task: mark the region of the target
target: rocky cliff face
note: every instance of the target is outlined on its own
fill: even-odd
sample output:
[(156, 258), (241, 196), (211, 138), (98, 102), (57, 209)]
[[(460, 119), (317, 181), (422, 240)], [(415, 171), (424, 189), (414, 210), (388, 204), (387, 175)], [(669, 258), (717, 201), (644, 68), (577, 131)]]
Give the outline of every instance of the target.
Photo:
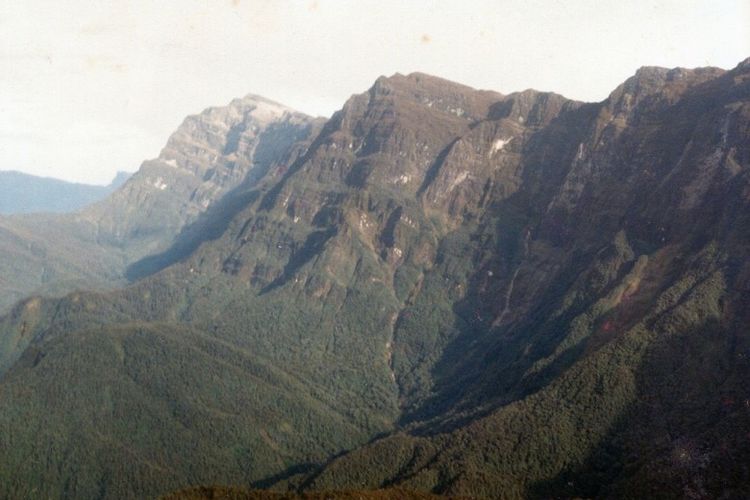
[[(601, 104), (570, 105), (521, 144), (518, 180), (507, 197), (495, 195), (471, 235), (473, 265), (466, 283), (457, 284), (452, 319), (442, 324), (452, 338), (442, 341), (441, 356), (431, 366), (431, 391), (405, 412), (412, 430), (377, 442), (330, 463), (308, 486), (397, 484), (447, 493), (495, 497), (563, 495), (599, 497), (737, 495), (748, 483), (743, 467), (729, 464), (745, 461), (749, 447), (724, 435), (728, 428), (749, 429), (750, 415), (742, 405), (747, 396), (739, 381), (747, 375), (747, 339), (740, 324), (748, 309), (746, 280), (748, 255), (748, 150), (750, 74), (743, 64), (732, 71), (643, 68)], [(425, 334), (406, 336), (396, 329), (396, 352), (422, 363)], [(419, 296), (411, 309), (406, 307), (400, 318), (418, 314)], [(481, 199), (481, 191), (474, 188), (472, 200)], [(420, 343), (409, 349), (410, 337)]]
[[(392, 486), (493, 498), (528, 496), (732, 496), (744, 490), (750, 449), (740, 437), (750, 431), (746, 389), (748, 340), (742, 330), (748, 315), (750, 188), (750, 71), (746, 62), (731, 71), (642, 68), (601, 103), (578, 103), (555, 94), (529, 91), (506, 95), (476, 90), (423, 74), (379, 78), (368, 92), (352, 97), (321, 129), (288, 113), (261, 132), (253, 131), (258, 100), (188, 119), (156, 161), (148, 162), (115, 201), (127, 207), (143, 193), (161, 193), (168, 174), (182, 197), (163, 226), (181, 233), (159, 257), (139, 263), (137, 283), (110, 293), (76, 293), (57, 300), (30, 299), (16, 306), (1, 322), (0, 425), (9, 430), (0, 445), (19, 452), (0, 458), (0, 470), (22, 470), (23, 477), (45, 477), (45, 495), (68, 485), (74, 495), (139, 496), (195, 483), (225, 482), (308, 489)], [(158, 248), (157, 220), (140, 225), (105, 224), (107, 237), (141, 240), (144, 248)], [(22, 458), (51, 448), (64, 450), (78, 468), (43, 470)], [(262, 137), (289, 128), (295, 133), (265, 160)], [(7, 495), (28, 493), (28, 482), (7, 479)], [(146, 213), (157, 213), (162, 202), (147, 201)], [(205, 193), (226, 194), (204, 207)], [(59, 391), (60, 382), (85, 389), (72, 392)]]
[(243, 182), (251, 184), (273, 166), (287, 160), (293, 145), (309, 136), (313, 126), (313, 120), (309, 117), (261, 97), (249, 95), (244, 98), (233, 100), (228, 106), (208, 109), (197, 115), (188, 117), (171, 137), (157, 159), (145, 161), (135, 176), (113, 196), (82, 214), (82, 218), (97, 225), (101, 238), (111, 238), (115, 245), (132, 245), (134, 240), (153, 240), (148, 251), (163, 250), (171, 240), (167, 235), (176, 235), (182, 227), (193, 221), (224, 195)]
[[(227, 106), (208, 109), (198, 115), (188, 117), (171, 137), (158, 157), (143, 163), (139, 171), (107, 198), (75, 214), (8, 217), (0, 219), (0, 225), (6, 230), (0, 244), (7, 249), (7, 262), (0, 259), (0, 266), (8, 267), (0, 277), (4, 282), (4, 291), (0, 295), (0, 309), (33, 292), (60, 293), (79, 287), (106, 287), (124, 283), (127, 267), (143, 258), (168, 249), (182, 229), (194, 222), (213, 205), (241, 184), (251, 185), (271, 167), (291, 161), (298, 150), (294, 145), (309, 138), (321, 122), (264, 98), (250, 95), (233, 101)], [(86, 247), (85, 258), (75, 248)]]

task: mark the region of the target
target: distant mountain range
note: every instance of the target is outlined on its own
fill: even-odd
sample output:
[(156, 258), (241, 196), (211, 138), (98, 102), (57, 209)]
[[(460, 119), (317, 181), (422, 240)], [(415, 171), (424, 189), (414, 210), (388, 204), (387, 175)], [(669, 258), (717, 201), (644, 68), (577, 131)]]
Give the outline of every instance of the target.
[[(193, 498), (225, 491), (252, 498), (248, 487), (294, 492), (386, 489), (382, 496), (412, 491), (476, 498), (745, 498), (750, 490), (750, 182), (750, 58), (732, 70), (642, 67), (600, 103), (581, 103), (553, 93), (528, 90), (507, 95), (476, 89), (421, 73), (378, 78), (368, 90), (352, 97), (329, 120), (313, 118), (253, 95), (187, 118), (159, 153), (110, 196), (74, 214), (0, 216), (0, 463), (0, 498), (145, 498), (173, 492)], [(239, 488), (189, 488), (198, 485), (233, 485)]]
[(73, 212), (102, 199), (124, 184), (131, 174), (120, 171), (108, 186), (101, 186), (67, 182), (53, 178), (39, 177), (15, 171), (0, 171), (0, 214), (36, 213), (41, 212), (60, 213)]

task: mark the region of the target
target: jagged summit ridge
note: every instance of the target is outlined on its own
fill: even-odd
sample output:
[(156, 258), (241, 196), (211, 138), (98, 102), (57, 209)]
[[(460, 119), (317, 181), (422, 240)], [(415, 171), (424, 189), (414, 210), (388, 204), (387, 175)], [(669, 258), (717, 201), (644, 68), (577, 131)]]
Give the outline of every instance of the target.
[(368, 92), (372, 99), (376, 99), (388, 97), (395, 103), (402, 104), (409, 102), (414, 102), (435, 110), (444, 112), (465, 120), (478, 120), (485, 117), (488, 104), (502, 99), (503, 95), (495, 91), (477, 90), (469, 86), (424, 73), (415, 72), (407, 75), (397, 73), (389, 77), (382, 76), (378, 78)]
[[(202, 162), (207, 163), (224, 154), (236, 152), (242, 142), (246, 148), (249, 143), (270, 124), (283, 121), (298, 124), (310, 118), (304, 114), (260, 96), (250, 94), (233, 100), (226, 106), (208, 108), (199, 114), (188, 116), (169, 140), (157, 159), (170, 166), (178, 165), (200, 174), (203, 169), (194, 167), (196, 163)], [(202, 158), (196, 161), (195, 157)]]

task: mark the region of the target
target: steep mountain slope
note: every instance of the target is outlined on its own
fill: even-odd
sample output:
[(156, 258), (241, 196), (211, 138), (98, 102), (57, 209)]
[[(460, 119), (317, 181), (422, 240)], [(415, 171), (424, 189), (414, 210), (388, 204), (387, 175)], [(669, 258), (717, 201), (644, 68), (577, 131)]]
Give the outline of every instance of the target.
[(128, 178), (130, 174), (123, 172), (118, 173), (113, 182), (106, 186), (101, 186), (72, 183), (50, 178), (44, 178), (13, 171), (0, 171), (0, 213), (4, 214), (46, 212), (70, 212), (78, 210), (90, 204), (100, 200), (121, 186)]
[[(105, 293), (79, 292), (56, 300), (33, 298), (19, 304), (0, 321), (0, 448), (0, 496), (140, 497), (191, 485), (224, 483), (314, 489), (403, 487), (440, 493), (509, 498), (524, 496), (737, 496), (750, 481), (746, 467), (750, 426), (746, 387), (748, 342), (743, 328), (750, 310), (750, 231), (750, 63), (730, 71), (643, 68), (602, 103), (584, 104), (532, 90), (502, 97), (421, 74), (378, 79), (368, 92), (351, 98), (312, 138), (286, 153), (293, 161), (277, 162), (242, 183), (178, 236), (172, 248), (134, 268), (141, 280), (124, 289)], [(133, 239), (144, 233), (142, 248), (156, 248), (154, 233), (120, 228)]]
[[(431, 370), (434, 392), (417, 414), (421, 418), (439, 417), (337, 459), (306, 483), (306, 487), (399, 485), (446, 493), (508, 498), (551, 495), (603, 497), (739, 497), (750, 483), (747, 467), (750, 418), (747, 387), (749, 342), (744, 327), (748, 312), (750, 192), (749, 150), (750, 114), (750, 69), (746, 62), (733, 71), (642, 69), (600, 105), (587, 105), (559, 119), (530, 142), (523, 167), (525, 178), (513, 201), (492, 208), (474, 238), (500, 249), (508, 220), (524, 212), (522, 229), (507, 253), (475, 261), (466, 296), (456, 302), (441, 329), (454, 335)], [(432, 306), (417, 299), (411, 318)]]
[(128, 271), (128, 267), (153, 254), (166, 250), (184, 227), (197, 222), (202, 214), (226, 210), (226, 206), (212, 207), (243, 182), (251, 184), (272, 166), (292, 161), (298, 152), (293, 145), (311, 136), (320, 122), (261, 97), (249, 95), (224, 107), (210, 108), (198, 115), (188, 117), (172, 136), (158, 158), (144, 162), (140, 170), (108, 198), (75, 214), (31, 214), (0, 218), (0, 247), (5, 257), (0, 257), (0, 311), (31, 293), (56, 294), (84, 286), (106, 288), (124, 284), (126, 275), (132, 278), (152, 271), (169, 262), (169, 256), (147, 262)]
[[(4, 376), (11, 407), (49, 407), (55, 427), (28, 425), (37, 430), (29, 449), (43, 449), (51, 439), (84, 461), (85, 477), (77, 477), (73, 494), (86, 496), (102, 487), (109, 496), (138, 496), (146, 492), (172, 489), (197, 481), (260, 481), (293, 466), (319, 461), (390, 429), (398, 414), (397, 391), (387, 359), (388, 341), (400, 300), (381, 283), (392, 280), (393, 267), (368, 246), (378, 236), (370, 234), (364, 239), (348, 237), (353, 228), (342, 222), (343, 203), (357, 203), (362, 189), (324, 180), (338, 153), (355, 158), (354, 145), (334, 142), (348, 111), (363, 101), (373, 114), (358, 117), (356, 127), (379, 127), (382, 115), (400, 107), (389, 82), (382, 80), (369, 95), (357, 97), (327, 126), (300, 159), (288, 167), (278, 165), (253, 187), (234, 194), (248, 201), (218, 240), (207, 241), (189, 259), (121, 292), (106, 295), (76, 294), (55, 302), (32, 300), (19, 304), (7, 318), (5, 366), (10, 366), (23, 350), (25, 355)], [(113, 376), (79, 393), (59, 393), (51, 379), (40, 382), (28, 397), (14, 397), (14, 386), (23, 392), (25, 361), (59, 358), (61, 366), (75, 366), (80, 347), (69, 343), (81, 334), (81, 343), (101, 342), (87, 366), (106, 368)], [(420, 106), (426, 129), (415, 131), (413, 121), (394, 120), (385, 141), (360, 156), (375, 162), (394, 152), (401, 134), (421, 134), (439, 151), (458, 133), (469, 129), (470, 121), (449, 110), (447, 101), (443, 110)], [(183, 428), (197, 437), (187, 441), (203, 456), (201, 468), (149, 450), (157, 443), (186, 443)], [(119, 446), (102, 446), (131, 439), (131, 426), (140, 421), (146, 430), (143, 442), (129, 444), (131, 464), (110, 477), (110, 465), (127, 459)], [(498, 95), (480, 94), (484, 101), (462, 103), (475, 98), (473, 89), (456, 86), (454, 100), (470, 111), (484, 114)], [(129, 395), (113, 399), (126, 406), (102, 416), (97, 410), (113, 391)], [(43, 495), (57, 491), (70, 474), (49, 477)], [(91, 377), (74, 369), (65, 383), (83, 387)], [(434, 120), (444, 119), (452, 126), (435, 139), (431, 137)], [(104, 433), (70, 433), (96, 420)], [(385, 210), (391, 186), (373, 189), (373, 204), (382, 195)], [(225, 387), (221, 399), (209, 404), (201, 394), (216, 394), (216, 382)], [(174, 472), (169, 474), (143, 475), (150, 463)], [(16, 470), (21, 455), (8, 458), (3, 470)], [(55, 353), (30, 354), (40, 346), (59, 346)], [(231, 378), (243, 382), (240, 393), (225, 386)], [(11, 449), (26, 449), (22, 434), (17, 442), (3, 444)], [(22, 484), (8, 490), (8, 494), (32, 494)], [(133, 386), (132, 363), (144, 370)], [(414, 80), (396, 79), (407, 93)], [(200, 357), (178, 354), (182, 344), (186, 352), (206, 353)], [(83, 393), (93, 399), (81, 405), (76, 401)], [(294, 200), (286, 198), (291, 189), (300, 191)], [(13, 416), (6, 413), (5, 425), (13, 426)], [(290, 303), (296, 304), (293, 314), (284, 314)], [(380, 225), (388, 225), (389, 213), (384, 213)], [(148, 345), (161, 337), (159, 349)], [(111, 324), (119, 324), (116, 339)], [(82, 450), (102, 450), (86, 456)], [(132, 404), (142, 409), (132, 415)], [(214, 431), (203, 427), (211, 420)], [(185, 452), (174, 448), (174, 457)]]

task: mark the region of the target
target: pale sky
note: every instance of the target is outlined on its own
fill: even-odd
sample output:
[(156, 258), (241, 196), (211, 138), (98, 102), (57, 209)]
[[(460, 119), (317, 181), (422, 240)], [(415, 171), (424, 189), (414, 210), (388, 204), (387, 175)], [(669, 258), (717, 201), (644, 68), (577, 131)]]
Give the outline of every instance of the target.
[(135, 171), (144, 159), (153, 158), (185, 116), (253, 92), (308, 113), (329, 116), (352, 94), (365, 91), (378, 76), (422, 71), (473, 86), (508, 93), (529, 88), (555, 91), (573, 99), (602, 101), (612, 89), (644, 65), (696, 67), (709, 65), (730, 68), (750, 55), (750, 0), (443, 0), (347, 0), (138, 0), (102, 1), (80, 0), (0, 0), (0, 170), (14, 170), (84, 182), (107, 184), (117, 170)]

